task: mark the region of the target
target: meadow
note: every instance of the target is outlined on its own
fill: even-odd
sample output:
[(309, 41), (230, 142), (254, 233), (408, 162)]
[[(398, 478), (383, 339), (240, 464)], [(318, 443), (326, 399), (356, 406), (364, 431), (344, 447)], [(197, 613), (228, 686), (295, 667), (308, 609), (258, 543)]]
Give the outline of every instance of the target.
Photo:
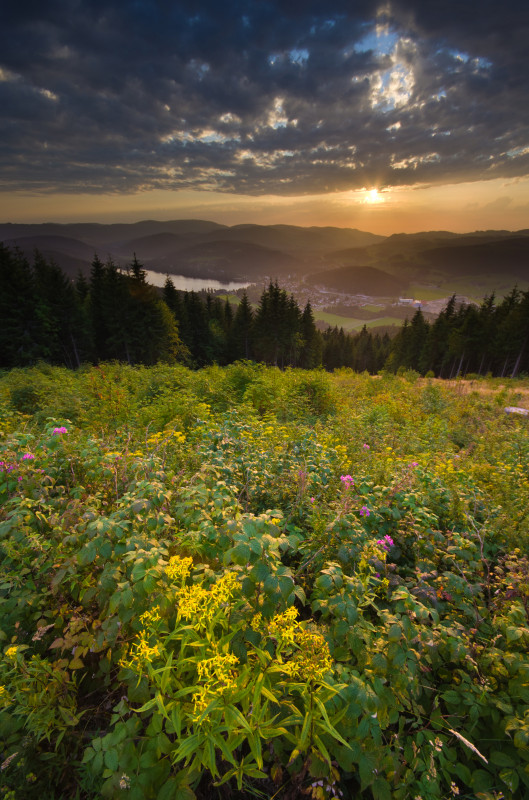
[(529, 420), (503, 411), (527, 401), (528, 380), (476, 380), (472, 385), (421, 379), (415, 371), (379, 375), (278, 369), (246, 362), (192, 371), (183, 366), (132, 367), (112, 362), (75, 371), (44, 365), (0, 373), (0, 798), (4, 800), (116, 798), (143, 800), (342, 798), (348, 800), (520, 799), (529, 796)]

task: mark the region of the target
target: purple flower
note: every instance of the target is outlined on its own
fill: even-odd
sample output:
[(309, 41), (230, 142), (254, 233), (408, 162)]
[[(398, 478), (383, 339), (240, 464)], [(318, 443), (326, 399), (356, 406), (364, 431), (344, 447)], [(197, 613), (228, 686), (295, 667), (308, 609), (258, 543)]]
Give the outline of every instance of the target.
[(61, 427), (57, 427), (53, 429), (52, 434), (55, 435), (64, 434), (68, 432), (66, 427), (62, 426)]
[(30, 453), (26, 453), (22, 456), (22, 460), (30, 460), (35, 459), (35, 455), (34, 455)]
[(360, 509), (360, 515), (363, 516), (367, 517), (370, 516), (370, 512), (371, 513), (369, 509), (366, 505), (363, 505)]
[(409, 465), (410, 467), (414, 467), (418, 466), (418, 462), (415, 461), (411, 461)]
[(394, 544), (394, 542), (392, 538), (388, 535), (386, 535), (383, 539), (377, 540), (377, 544), (381, 546), (384, 550), (388, 551), (390, 546), (391, 548)]
[(339, 478), (344, 484), (348, 489), (354, 485), (354, 481), (351, 475), (347, 474), (349, 475), (343, 475)]
[(370, 449), (370, 446), (366, 443), (364, 443), (363, 446), (363, 450), (366, 451)]
[(311, 503), (314, 503), (315, 502), (315, 498), (313, 497), (311, 497), (310, 500)]

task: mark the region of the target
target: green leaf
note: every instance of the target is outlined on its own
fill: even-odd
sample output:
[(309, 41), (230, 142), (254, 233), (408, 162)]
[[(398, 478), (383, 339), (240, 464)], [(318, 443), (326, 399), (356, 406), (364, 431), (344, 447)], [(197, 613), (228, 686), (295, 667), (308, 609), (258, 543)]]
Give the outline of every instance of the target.
[(373, 796), (374, 800), (392, 800), (392, 794), (390, 785), (383, 777), (377, 776), (373, 782), (371, 789)]
[(467, 766), (461, 763), (455, 763), (449, 767), (451, 772), (455, 774), (468, 786), (472, 786), (472, 778), (471, 773)]
[(113, 748), (104, 752), (104, 762), (107, 767), (114, 772), (117, 771), (119, 762), (118, 757), (118, 752)]
[(244, 543), (238, 543), (235, 547), (228, 551), (228, 555), (231, 557), (231, 561), (236, 564), (244, 566), (250, 561), (251, 553), (250, 547)]
[(499, 776), (503, 782), (507, 785), (512, 792), (516, 792), (519, 784), (519, 777), (517, 771), (513, 769), (505, 769), (499, 772)]
[(250, 573), (251, 577), (257, 582), (264, 582), (270, 574), (270, 568), (267, 563), (259, 562), (255, 564)]
[(504, 767), (511, 767), (515, 766), (515, 762), (510, 756), (503, 752), (499, 751), (492, 751), (489, 757), (489, 760), (496, 765)]

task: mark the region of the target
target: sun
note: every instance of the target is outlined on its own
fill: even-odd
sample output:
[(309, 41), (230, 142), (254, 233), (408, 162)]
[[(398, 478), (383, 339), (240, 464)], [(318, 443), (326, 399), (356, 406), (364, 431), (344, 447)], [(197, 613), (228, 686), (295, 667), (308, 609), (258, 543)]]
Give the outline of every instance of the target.
[(384, 199), (381, 192), (380, 192), (375, 188), (365, 191), (365, 197), (364, 202), (368, 204), (374, 204), (383, 203)]

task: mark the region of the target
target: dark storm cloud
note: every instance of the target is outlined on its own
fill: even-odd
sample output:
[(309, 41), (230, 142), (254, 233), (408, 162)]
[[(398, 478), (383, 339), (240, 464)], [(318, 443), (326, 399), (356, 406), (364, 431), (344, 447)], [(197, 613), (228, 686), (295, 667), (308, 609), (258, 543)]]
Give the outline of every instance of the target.
[(352, 2), (188, 2), (50, 0), (12, 4), (4, 13), (0, 41), (0, 187), (7, 189), (90, 192), (191, 188), (216, 189), (252, 194), (297, 194), (425, 182), (458, 181), (529, 174), (528, 108), (529, 14), (526, 1), (466, 3), (449, 0), (382, 3)]

